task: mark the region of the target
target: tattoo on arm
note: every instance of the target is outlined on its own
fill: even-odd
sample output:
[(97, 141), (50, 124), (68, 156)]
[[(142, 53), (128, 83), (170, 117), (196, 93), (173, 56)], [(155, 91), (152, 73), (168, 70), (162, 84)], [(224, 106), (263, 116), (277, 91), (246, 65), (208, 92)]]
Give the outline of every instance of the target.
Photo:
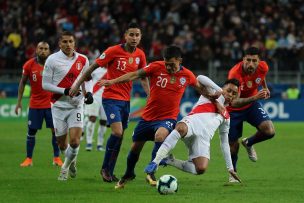
[(137, 72), (138, 76), (141, 78), (142, 78), (146, 77), (146, 73), (143, 69), (139, 69)]

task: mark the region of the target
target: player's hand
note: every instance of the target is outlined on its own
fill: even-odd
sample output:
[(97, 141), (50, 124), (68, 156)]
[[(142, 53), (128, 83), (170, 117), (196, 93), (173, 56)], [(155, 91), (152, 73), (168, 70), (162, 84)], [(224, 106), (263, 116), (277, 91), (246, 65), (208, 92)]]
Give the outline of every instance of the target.
[(229, 113), (228, 112), (224, 106), (222, 105), (217, 101), (216, 100), (214, 104), (216, 105), (218, 112), (219, 113), (226, 119), (229, 119), (230, 117)]
[(232, 170), (229, 170), (230, 175), (232, 176), (237, 180), (238, 180), (239, 183), (241, 183), (241, 179), (240, 179), (235, 171), (231, 169)]
[(64, 93), (64, 95), (72, 97), (75, 96), (79, 96), (81, 94), (81, 90), (78, 89), (76, 93), (77, 94), (71, 94), (72, 90), (72, 88), (65, 88)]
[(264, 99), (269, 99), (270, 97), (270, 90), (267, 88), (262, 89), (266, 91), (266, 98)]
[(71, 88), (65, 88), (64, 93), (64, 95), (69, 96), (69, 91), (70, 93)]
[(87, 104), (92, 104), (94, 100), (93, 97), (92, 93), (91, 92), (87, 92), (85, 96), (85, 98), (84, 103)]
[(98, 81), (99, 85), (102, 86), (110, 86), (114, 84), (112, 81), (113, 80), (108, 80), (102, 79)]
[(22, 106), (21, 104), (17, 104), (15, 108), (15, 114), (18, 115), (19, 115), (20, 112), (21, 114)]
[(69, 88), (69, 93), (66, 95), (72, 96), (70, 97), (77, 96), (82, 92), (79, 90), (79, 87), (75, 87), (73, 84), (71, 88)]
[(266, 99), (270, 98), (269, 97), (269, 94), (266, 89), (263, 89), (259, 91), (255, 96), (255, 100)]

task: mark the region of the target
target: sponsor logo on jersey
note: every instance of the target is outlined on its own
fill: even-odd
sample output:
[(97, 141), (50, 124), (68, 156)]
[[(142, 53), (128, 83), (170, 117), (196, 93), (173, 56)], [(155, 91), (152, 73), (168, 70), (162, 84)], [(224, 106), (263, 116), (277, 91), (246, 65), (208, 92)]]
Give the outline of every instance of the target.
[(133, 57), (130, 57), (128, 61), (130, 65), (131, 64), (132, 64), (134, 60)]
[(258, 84), (261, 82), (261, 78), (256, 78), (255, 82)]
[(135, 61), (137, 65), (140, 63), (140, 58), (138, 57), (136, 57)]
[(186, 78), (185, 77), (181, 77), (180, 80), (180, 84), (183, 85), (186, 83)]
[(251, 88), (252, 86), (252, 81), (247, 81), (247, 83), (246, 84), (248, 88)]
[(106, 56), (106, 54), (104, 53), (102, 53), (99, 58), (102, 59), (104, 59)]
[(115, 118), (115, 114), (111, 113), (113, 114), (110, 114), (110, 118), (113, 119)]

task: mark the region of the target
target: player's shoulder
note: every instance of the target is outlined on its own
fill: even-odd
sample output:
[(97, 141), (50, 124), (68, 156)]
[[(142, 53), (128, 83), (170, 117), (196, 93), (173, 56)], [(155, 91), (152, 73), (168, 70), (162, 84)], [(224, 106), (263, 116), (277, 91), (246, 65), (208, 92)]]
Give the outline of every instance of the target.
[(28, 60), (24, 63), (23, 68), (28, 68), (34, 65), (35, 65), (36, 61), (36, 58), (32, 58)]
[(145, 56), (145, 54), (144, 50), (138, 47), (137, 46), (136, 51), (137, 53)]
[(269, 68), (267, 62), (265, 61), (260, 61), (259, 65), (259, 69), (262, 71), (267, 72)]
[(88, 61), (88, 57), (86, 55), (76, 52), (78, 56), (83, 58), (87, 61)]
[(228, 77), (231, 78), (232, 76), (235, 77), (238, 75), (241, 75), (242, 69), (241, 70), (243, 62), (240, 62), (236, 64), (229, 70)]

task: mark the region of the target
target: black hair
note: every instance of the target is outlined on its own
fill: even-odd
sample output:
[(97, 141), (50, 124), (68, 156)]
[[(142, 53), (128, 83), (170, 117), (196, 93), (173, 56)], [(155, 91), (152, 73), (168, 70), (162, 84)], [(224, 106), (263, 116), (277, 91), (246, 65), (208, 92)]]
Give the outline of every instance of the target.
[(138, 23), (134, 22), (130, 22), (132, 23), (129, 23), (126, 29), (126, 31), (129, 29), (134, 28), (141, 29)]
[(166, 59), (170, 59), (174, 57), (175, 58), (182, 58), (182, 52), (181, 48), (175, 45), (171, 45), (167, 47), (166, 47), (163, 53), (163, 57)]
[(62, 33), (61, 31), (59, 38), (59, 42), (61, 40), (63, 36), (71, 36), (75, 39), (73, 40), (76, 40), (76, 38), (73, 32), (67, 31), (63, 31)]
[(232, 78), (233, 79), (229, 79), (225, 81), (224, 86), (228, 84), (232, 84), (238, 87), (240, 86), (240, 83), (238, 79)]
[(261, 52), (259, 48), (255, 47), (251, 47), (247, 48), (244, 52), (245, 57), (247, 55), (259, 55), (257, 56), (261, 57)]

